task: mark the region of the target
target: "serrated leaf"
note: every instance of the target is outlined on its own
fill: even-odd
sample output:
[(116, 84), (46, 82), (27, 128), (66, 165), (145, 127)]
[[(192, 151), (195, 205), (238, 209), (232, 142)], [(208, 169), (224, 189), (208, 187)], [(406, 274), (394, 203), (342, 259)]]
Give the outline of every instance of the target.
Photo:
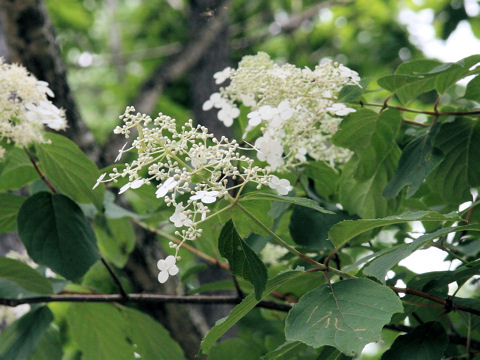
[(201, 350), (204, 354), (208, 354), (215, 342), (229, 330), (233, 326), (247, 314), (262, 300), (282, 285), (290, 281), (293, 281), (305, 274), (303, 270), (292, 270), (281, 273), (272, 279), (268, 281), (264, 292), (261, 299), (256, 299), (254, 295), (251, 294), (244, 298), (241, 303), (234, 308), (227, 317), (217, 321), (215, 325), (207, 334), (202, 341), (201, 346)]
[(461, 118), (457, 118), (453, 123), (443, 123), (439, 132), (435, 139), (435, 147), (441, 150), (444, 154), (444, 158), (430, 175), (427, 179), (432, 189), (446, 201), (457, 204), (471, 199), (470, 189), (480, 185), (480, 162), (478, 161), (480, 154), (480, 123), (475, 120)]
[(472, 100), (478, 102), (480, 102), (480, 76), (477, 76), (471, 80), (467, 85), (466, 90), (464, 97), (466, 99)]
[(17, 222), (16, 220), (18, 212), (25, 199), (24, 197), (8, 193), (2, 193), (0, 196), (0, 233), (5, 233), (10, 232), (16, 230), (17, 226)]
[(82, 354), (82, 360), (114, 359), (117, 360), (133, 360), (134, 346), (126, 340), (127, 336), (127, 323), (120, 310), (115, 306), (107, 304), (72, 303), (69, 308), (66, 317), (72, 339), (77, 343)]
[(8, 151), (2, 163), (0, 161), (0, 191), (9, 190), (16, 190), (28, 184), (39, 177), (24, 150), (19, 148), (13, 148)]
[(327, 199), (336, 192), (340, 178), (340, 174), (334, 169), (322, 161), (317, 161), (315, 162), (309, 162), (303, 172), (303, 176), (304, 175), (310, 178), (314, 181), (314, 187), (316, 192), (320, 195)]
[(267, 272), (264, 264), (246, 242), (242, 240), (235, 228), (233, 223), (230, 219), (222, 229), (218, 242), (218, 247), (220, 254), (228, 260), (233, 274), (240, 276), (249, 281), (254, 285), (256, 298), (260, 299), (267, 280)]
[(37, 144), (36, 148), (39, 159), (39, 165), (44, 172), (46, 176), (61, 192), (66, 194), (79, 203), (93, 203), (98, 209), (102, 209), (105, 189), (104, 185), (100, 184), (94, 191), (92, 189), (100, 173), (95, 164), (79, 149), (77, 145), (65, 137), (57, 134), (48, 133), (44, 136), (52, 143)]
[(380, 114), (370, 110), (362, 109), (345, 118), (341, 123), (339, 129), (332, 140), (335, 145), (350, 149), (355, 152), (359, 160), (354, 174), (355, 178), (361, 181), (371, 178), (376, 171), (379, 164), (388, 156), (390, 152), (398, 148), (395, 142), (395, 138), (401, 126), (401, 117), (399, 111), (390, 109)]
[(334, 247), (328, 238), (328, 231), (334, 224), (347, 219), (353, 219), (348, 214), (340, 210), (338, 212), (331, 214), (326, 214), (311, 210), (311, 209), (295, 206), (291, 215), (289, 227), (290, 233), (294, 242), (305, 247), (317, 250), (330, 250)]
[(349, 220), (343, 221), (333, 226), (332, 227), (329, 232), (329, 238), (336, 247), (339, 248), (355, 237), (363, 233), (376, 228), (394, 224), (403, 223), (411, 221), (454, 221), (459, 219), (458, 214), (442, 214), (432, 211), (419, 211), (417, 212), (407, 212), (400, 215), (391, 216), (380, 219), (367, 219)]
[(401, 204), (401, 199), (385, 199), (382, 194), (385, 187), (395, 171), (400, 155), (400, 151), (396, 146), (384, 160), (377, 164), (375, 171), (371, 177), (363, 181), (355, 180), (354, 175), (359, 159), (354, 156), (344, 166), (340, 182), (340, 187), (339, 191), (340, 201), (346, 211), (352, 214), (357, 214), (361, 217), (366, 218), (371, 218), (382, 217), (396, 212)]
[(362, 95), (366, 88), (355, 85), (345, 85), (340, 91), (338, 95), (338, 101), (341, 102), (353, 102), (362, 96)]
[(126, 219), (109, 219), (98, 214), (95, 219), (94, 228), (95, 234), (97, 238), (99, 250), (107, 260), (119, 268), (123, 268), (128, 260), (129, 255), (133, 250), (135, 246), (135, 234), (132, 224)]
[(478, 69), (469, 70), (480, 61), (480, 55), (474, 55), (463, 59), (455, 63), (448, 63), (439, 65), (435, 61), (429, 60), (425, 60), (415, 61), (408, 64), (402, 64), (394, 75), (385, 76), (378, 80), (378, 84), (389, 91), (396, 93), (401, 103), (407, 103), (419, 95), (428, 91), (436, 89), (439, 94), (443, 94), (446, 90), (458, 81), (467, 76), (478, 73)]
[(0, 335), (0, 360), (23, 360), (33, 353), (39, 341), (53, 320), (53, 315), (46, 305), (31, 311), (7, 327)]
[(433, 360), (442, 359), (444, 353), (447, 348), (449, 341), (448, 337), (442, 325), (437, 322), (428, 322), (417, 327), (412, 331), (404, 335), (397, 337), (389, 350), (386, 351), (382, 356), (381, 360), (402, 360), (406, 359), (413, 360)]
[(383, 193), (386, 199), (391, 199), (396, 197), (401, 190), (408, 185), (407, 197), (414, 195), (424, 180), (439, 163), (443, 158), (443, 153), (433, 146), (433, 142), (440, 128), (438, 123), (433, 126), (428, 134), (414, 139), (408, 144), (403, 151), (399, 161), (399, 165), (393, 177), (387, 185)]
[(329, 211), (318, 205), (318, 203), (313, 200), (307, 198), (297, 197), (283, 196), (274, 194), (258, 192), (250, 192), (238, 201), (254, 201), (258, 200), (277, 201), (288, 203), (299, 206), (313, 209), (320, 212), (329, 213), (333, 212)]
[(185, 359), (183, 352), (179, 345), (171, 338), (169, 332), (159, 323), (147, 315), (137, 310), (129, 308), (122, 308), (122, 312), (127, 322), (127, 338), (132, 341), (135, 346), (134, 350), (142, 359), (149, 360), (181, 360)]
[(0, 278), (6, 279), (14, 282), (29, 292), (40, 294), (51, 294), (53, 290), (51, 283), (38, 272), (23, 262), (17, 260), (4, 257), (0, 257)]
[(385, 282), (385, 278), (388, 271), (399, 262), (410, 255), (415, 251), (426, 245), (438, 237), (451, 233), (461, 231), (480, 231), (480, 225), (475, 224), (450, 228), (440, 229), (432, 233), (423, 235), (419, 237), (409, 244), (405, 244), (377, 253), (374, 259), (369, 262), (362, 270), (365, 275), (376, 277), (380, 282)]
[(271, 207), (271, 200), (260, 200), (251, 198), (253, 199), (241, 201), (241, 206), (234, 206), (232, 212), (232, 219), (236, 229), (241, 238), (247, 238), (252, 233), (258, 234), (264, 236), (269, 236), (269, 234), (250, 217), (245, 212), (246, 209), (255, 219), (271, 230), (273, 226), (273, 219), (269, 214)]
[(349, 279), (329, 285), (322, 285), (303, 296), (287, 316), (285, 330), (287, 340), (294, 341), (301, 341), (311, 346), (316, 347), (327, 345), (333, 346), (347, 355), (352, 356), (359, 353), (367, 343), (380, 340), (382, 327), (389, 322), (393, 314), (403, 311), (402, 303), (396, 294), (389, 288), (367, 279)]
[(77, 279), (81, 276), (98, 260), (99, 256), (96, 246), (95, 236), (91, 227), (78, 205), (67, 197), (60, 194), (52, 194), (45, 192), (40, 192), (27, 199), (22, 206), (18, 215), (18, 231), (20, 238), (25, 246), (30, 257), (39, 264), (47, 266), (59, 274), (71, 280)]

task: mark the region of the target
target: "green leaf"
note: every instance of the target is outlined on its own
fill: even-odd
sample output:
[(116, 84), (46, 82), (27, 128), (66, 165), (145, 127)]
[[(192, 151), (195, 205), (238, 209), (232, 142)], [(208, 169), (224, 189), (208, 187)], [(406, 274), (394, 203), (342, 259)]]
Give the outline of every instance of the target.
[(284, 202), (316, 210), (317, 211), (327, 213), (333, 213), (318, 205), (318, 203), (310, 199), (301, 197), (297, 197), (283, 196), (274, 194), (258, 192), (250, 192), (238, 201), (255, 201), (259, 200), (276, 201)]
[(349, 219), (353, 218), (344, 212), (339, 210), (338, 212), (331, 214), (326, 214), (311, 210), (311, 209), (295, 206), (291, 216), (289, 228), (292, 238), (296, 243), (305, 247), (317, 250), (331, 250), (333, 247), (328, 238), (328, 231), (333, 225), (343, 220)]
[(24, 197), (8, 193), (2, 193), (0, 196), (0, 233), (5, 233), (10, 232), (16, 230), (17, 226), (17, 220), (16, 220), (18, 212), (25, 199)]
[(480, 163), (478, 160), (480, 152), (480, 123), (475, 120), (461, 118), (457, 118), (453, 123), (443, 123), (438, 135), (436, 136), (434, 146), (439, 149), (444, 153), (444, 158), (430, 175), (427, 179), (432, 189), (446, 201), (457, 204), (471, 199), (470, 189), (480, 185)]
[[(263, 236), (269, 236), (269, 234), (260, 226), (256, 223), (238, 206), (233, 206), (232, 219), (235, 225), (235, 227), (240, 237), (247, 238), (252, 232)], [(253, 199), (241, 201), (241, 206), (253, 216), (261, 223), (271, 230), (273, 226), (273, 219), (269, 214), (271, 207), (271, 200), (262, 200), (251, 198)]]
[(275, 349), (264, 355), (261, 359), (264, 360), (286, 360), (291, 359), (301, 351), (308, 347), (300, 341), (288, 341)]
[(105, 258), (119, 268), (124, 267), (128, 260), (129, 255), (133, 250), (135, 246), (135, 234), (132, 224), (126, 219), (109, 219), (103, 216), (98, 215), (95, 219), (94, 228), (95, 234), (97, 238), (99, 250)]
[(475, 224), (450, 228), (440, 229), (432, 233), (423, 235), (419, 237), (409, 244), (405, 244), (376, 253), (375, 258), (368, 263), (362, 270), (365, 275), (376, 277), (380, 282), (385, 282), (385, 278), (388, 271), (390, 269), (399, 262), (410, 255), (415, 251), (426, 245), (438, 237), (451, 233), (461, 231), (480, 231), (480, 225)]
[(17, 260), (4, 257), (0, 257), (0, 278), (6, 279), (14, 282), (19, 285), (24, 289), (30, 292), (40, 294), (51, 294), (53, 290), (51, 283), (39, 273), (23, 262)]
[(332, 227), (329, 232), (329, 237), (333, 244), (338, 248), (342, 246), (355, 237), (363, 233), (376, 228), (399, 223), (403, 223), (411, 221), (454, 221), (460, 219), (456, 213), (450, 214), (442, 214), (432, 211), (419, 211), (417, 212), (407, 212), (400, 215), (391, 216), (380, 219), (370, 219), (348, 220), (340, 222)]
[(209, 355), (208, 360), (225, 360), (227, 359), (244, 360), (260, 359), (263, 352), (260, 347), (255, 345), (240, 338), (236, 338), (232, 339), (228, 339), (219, 343), (213, 347)]
[(480, 76), (477, 76), (471, 80), (467, 85), (466, 90), (464, 97), (466, 99), (472, 100), (478, 102), (480, 102)]
[(228, 259), (233, 274), (240, 276), (249, 281), (254, 285), (256, 298), (260, 299), (267, 280), (267, 274), (266, 267), (255, 253), (249, 246), (239, 235), (236, 230), (232, 221), (230, 219), (222, 229), (218, 242), (218, 248), (222, 256)]
[(108, 304), (102, 304), (72, 303), (69, 308), (66, 317), (72, 339), (77, 343), (82, 354), (82, 360), (96, 360), (100, 359), (131, 360), (134, 358), (134, 346), (126, 340), (127, 335), (126, 331), (127, 323), (120, 310), (115, 306)]
[(413, 360), (431, 360), (442, 359), (449, 342), (448, 337), (442, 325), (437, 322), (428, 322), (417, 327), (412, 331), (404, 335), (397, 337), (391, 348), (382, 355), (382, 360), (402, 360), (406, 359)]
[(396, 94), (402, 103), (406, 103), (421, 94), (434, 89), (441, 95), (450, 87), (458, 81), (467, 76), (478, 73), (478, 69), (469, 70), (480, 61), (480, 55), (473, 55), (457, 62), (438, 65), (438, 62), (431, 60), (419, 60), (400, 65), (394, 75), (385, 76), (378, 80), (378, 84), (384, 88)]
[(28, 157), (23, 149), (18, 148), (10, 149), (1, 163), (0, 161), (0, 191), (9, 190), (16, 190), (28, 184), (39, 177)]
[(129, 308), (122, 307), (122, 311), (128, 325), (127, 330), (128, 337), (135, 345), (134, 350), (145, 360), (181, 360), (185, 359), (183, 352), (179, 345), (171, 338), (169, 333), (161, 324), (154, 320), (149, 316), (139, 311)]
[(314, 181), (314, 187), (316, 192), (320, 195), (327, 199), (334, 194), (335, 194), (337, 189), (340, 178), (340, 174), (334, 169), (322, 161), (317, 161), (315, 162), (309, 162), (307, 166), (302, 174), (310, 178)]
[(33, 353), (39, 341), (49, 326), (53, 319), (53, 315), (46, 305), (35, 310), (31, 311), (7, 327), (0, 335), (0, 360), (23, 360)]
[(393, 177), (387, 185), (383, 193), (386, 199), (391, 199), (396, 197), (403, 187), (408, 186), (407, 197), (410, 197), (416, 193), (423, 181), (439, 163), (443, 158), (443, 153), (439, 150), (433, 147), (433, 142), (440, 128), (438, 122), (432, 128), (428, 134), (414, 139), (407, 145), (403, 151), (400, 159), (398, 168)]
[(22, 206), (18, 215), (18, 229), (19, 235), (30, 257), (39, 264), (47, 266), (57, 273), (71, 280), (77, 279), (81, 276), (96, 262), (99, 257), (95, 241), (95, 236), (91, 227), (78, 205), (67, 197), (63, 195), (40, 192), (27, 199)]
[(354, 176), (358, 161), (355, 155), (344, 166), (340, 182), (340, 187), (339, 191), (340, 201), (344, 208), (350, 213), (357, 214), (361, 217), (366, 218), (371, 218), (382, 217), (396, 212), (401, 204), (401, 199), (392, 199), (388, 200), (383, 197), (382, 193), (389, 180), (393, 175), (397, 165), (400, 155), (400, 151), (396, 146), (384, 160), (377, 164), (377, 167), (373, 175), (369, 179), (362, 181), (356, 180)]
[(72, 141), (61, 135), (49, 133), (45, 137), (52, 143), (37, 144), (36, 148), (40, 163), (39, 165), (44, 172), (46, 176), (55, 186), (60, 191), (66, 194), (79, 203), (93, 203), (98, 209), (102, 209), (105, 189), (104, 185), (100, 184), (94, 191), (92, 188), (100, 174), (96, 166)]
[(392, 314), (403, 311), (402, 303), (398, 297), (393, 291), (386, 287), (367, 279), (349, 279), (329, 285), (322, 285), (303, 296), (287, 316), (285, 330), (287, 340), (294, 341), (298, 340), (314, 347), (329, 345), (333, 346), (347, 355), (352, 356), (359, 353), (367, 343), (379, 340), (383, 326), (391, 320)]
[(338, 101), (343, 102), (352, 102), (359, 99), (360, 98), (365, 90), (364, 88), (356, 85), (345, 85), (340, 91), (338, 95)]
[(62, 360), (63, 355), (62, 348), (62, 344), (60, 340), (60, 335), (59, 331), (55, 328), (51, 326), (43, 335), (38, 344), (35, 351), (27, 360)]
[(207, 355), (217, 340), (222, 336), (234, 325), (253, 309), (257, 304), (280, 286), (290, 281), (293, 281), (305, 274), (302, 268), (301, 270), (294, 270), (283, 272), (267, 282), (266, 287), (261, 299), (256, 299), (254, 295), (251, 294), (244, 298), (241, 303), (234, 308), (227, 317), (217, 321), (215, 325), (207, 334), (202, 341), (201, 346), (201, 351)]
[(401, 116), (399, 111), (390, 109), (380, 114), (370, 110), (363, 109), (351, 114), (342, 121), (339, 129), (332, 139), (334, 144), (354, 151), (359, 160), (354, 175), (357, 180), (366, 180), (372, 177), (377, 170), (378, 164), (381, 164), (388, 155), (398, 147), (395, 142), (395, 138), (401, 126)]

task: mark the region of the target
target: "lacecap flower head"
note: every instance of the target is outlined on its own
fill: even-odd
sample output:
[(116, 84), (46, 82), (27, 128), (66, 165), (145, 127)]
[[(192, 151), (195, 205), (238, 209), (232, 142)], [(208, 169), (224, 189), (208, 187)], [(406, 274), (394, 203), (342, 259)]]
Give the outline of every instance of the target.
[[(133, 161), (124, 164), (123, 171), (113, 167), (112, 173), (100, 175), (95, 186), (103, 182), (116, 182), (121, 178), (127, 178), (128, 182), (120, 188), (119, 193), (153, 184), (156, 188), (155, 196), (175, 209), (169, 220), (178, 229), (174, 234), (180, 238), (180, 245), (172, 243), (171, 247), (176, 249), (175, 258), (183, 241), (198, 239), (203, 232), (199, 226), (207, 217), (214, 203), (223, 198), (232, 200), (230, 192), (242, 190), (246, 183), (254, 183), (256, 187), (267, 186), (273, 189), (280, 195), (286, 195), (292, 188), (289, 181), (270, 174), (269, 170), (254, 165), (254, 160), (241, 153), (242, 150), (252, 150), (252, 148), (242, 148), (236, 141), (225, 138), (217, 139), (203, 126), (195, 126), (191, 120), (178, 128), (175, 120), (166, 115), (160, 114), (154, 119), (144, 114), (136, 113), (134, 107), (128, 107), (121, 117), (123, 125), (116, 128), (114, 132), (125, 136), (128, 141), (134, 128), (139, 135), (119, 151), (119, 157), (134, 150), (138, 155)], [(165, 270), (172, 260), (162, 263), (162, 280), (174, 274)]]
[(244, 138), (255, 128), (259, 127), (262, 135), (256, 139), (255, 146), (259, 160), (267, 162), (272, 170), (282, 171), (307, 161), (307, 154), (314, 159), (327, 161), (332, 165), (346, 161), (351, 154), (348, 150), (336, 147), (331, 142), (331, 138), (337, 130), (342, 117), (356, 111), (337, 100), (339, 91), (346, 85), (359, 85), (360, 78), (356, 72), (340, 64), (330, 61), (324, 61), (312, 70), (308, 68), (298, 68), (290, 64), (279, 65), (272, 61), (266, 53), (261, 52), (254, 56), (244, 56), (237, 69), (228, 68), (214, 75), (217, 84), (230, 80), (229, 84), (210, 96), (203, 106), (203, 110), (218, 109), (217, 117), (227, 127), (231, 126), (240, 113), (237, 105), (241, 103), (252, 110), (248, 114), (248, 124), (245, 130)]
[[(6, 64), (0, 57), (0, 140), (6, 140), (7, 143), (13, 143), (19, 146), (27, 146), (32, 143), (37, 142), (44, 142), (43, 131), (45, 125), (55, 130), (60, 130), (65, 129), (67, 124), (63, 110), (59, 109), (48, 100), (48, 96), (54, 98), (54, 94), (48, 86), (48, 82), (38, 80), (23, 67), (16, 64)], [(0, 160), (3, 156), (6, 150), (0, 146)]]

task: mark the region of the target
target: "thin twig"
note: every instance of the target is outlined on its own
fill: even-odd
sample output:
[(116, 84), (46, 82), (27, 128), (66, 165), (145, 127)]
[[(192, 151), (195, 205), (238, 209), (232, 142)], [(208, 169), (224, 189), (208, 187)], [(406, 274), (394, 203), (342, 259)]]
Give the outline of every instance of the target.
[[(42, 296), (18, 299), (0, 298), (0, 305), (13, 307), (24, 304), (61, 302), (69, 302), (122, 303), (166, 303), (189, 304), (237, 304), (243, 301), (236, 296), (224, 295), (200, 295), (184, 296), (156, 294), (141, 294), (136, 293), (130, 294), (126, 300), (122, 294), (92, 294), (56, 295)], [(291, 309), (291, 305), (282, 304), (271, 301), (262, 301), (257, 304), (258, 307), (287, 312)]]
[[(424, 114), (429, 115), (434, 115), (432, 116), (439, 115), (439, 116), (446, 115), (455, 115), (459, 116), (464, 115), (476, 115), (480, 114), (480, 109), (476, 109), (471, 111), (457, 111), (459, 112), (451, 111), (437, 112), (433, 111), (413, 109), (408, 108), (401, 106), (387, 105), (388, 108), (390, 108), (399, 110), (407, 112)], [(368, 103), (362, 102), (361, 105), (364, 106), (371, 106), (383, 108), (384, 104), (382, 104)]]
[(129, 296), (123, 287), (123, 286), (120, 281), (120, 280), (114, 272), (111, 266), (110, 265), (102, 255), (101, 257), (101, 261), (104, 265), (115, 283), (117, 286), (121, 294), (124, 299), (124, 301), (128, 300)]

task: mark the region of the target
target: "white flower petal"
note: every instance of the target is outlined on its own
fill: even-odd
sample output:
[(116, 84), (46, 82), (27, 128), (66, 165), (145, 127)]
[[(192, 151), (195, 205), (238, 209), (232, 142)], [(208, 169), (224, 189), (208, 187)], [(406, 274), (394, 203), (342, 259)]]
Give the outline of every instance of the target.
[(123, 193), (131, 187), (131, 183), (128, 183), (126, 184), (120, 188), (120, 189), (118, 194), (122, 194)]
[(157, 264), (157, 268), (161, 271), (163, 271), (167, 270), (168, 267), (166, 263), (165, 259), (162, 259), (158, 260)]
[(168, 269), (168, 273), (172, 276), (176, 275), (177, 273), (178, 275), (179, 269), (176, 265), (174, 265), (172, 266)]
[(137, 179), (135, 180), (131, 183), (130, 188), (135, 189), (136, 189), (140, 187), (145, 184), (145, 179)]
[(163, 271), (159, 271), (161, 272), (158, 274), (158, 280), (160, 283), (164, 283), (168, 280), (169, 274), (167, 270)]

